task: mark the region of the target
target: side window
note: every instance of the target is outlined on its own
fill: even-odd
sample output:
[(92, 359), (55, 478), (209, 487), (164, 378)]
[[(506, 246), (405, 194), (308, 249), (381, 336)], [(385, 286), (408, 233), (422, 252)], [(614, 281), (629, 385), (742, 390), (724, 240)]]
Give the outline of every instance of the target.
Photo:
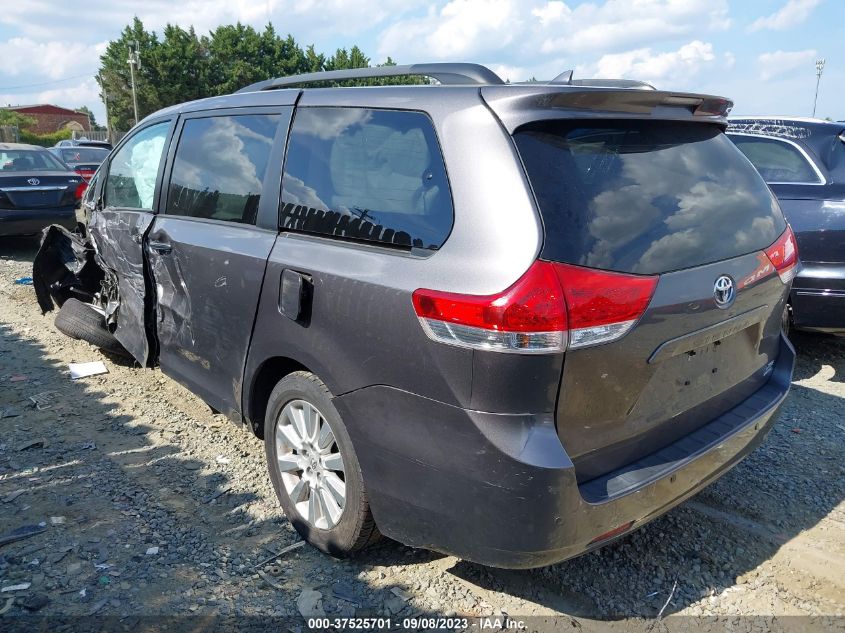
[(280, 224), (283, 229), (400, 246), (433, 249), (439, 248), (450, 233), (453, 221), (453, 210), (445, 167), (431, 121), (426, 115), (418, 112), (375, 110), (355, 108), (315, 108), (297, 108), (291, 131), (284, 170)]
[(767, 183), (820, 183), (821, 181), (817, 172), (798, 148), (791, 144), (780, 140), (758, 137), (734, 135), (728, 135), (752, 163)]
[(166, 214), (212, 219), (251, 224), (255, 223), (265, 174), (272, 145), (280, 119), (280, 115), (252, 114), (189, 119), (184, 124), (176, 151), (167, 199)]
[(105, 205), (113, 207), (152, 210), (156, 180), (163, 153), (170, 122), (162, 122), (150, 126), (137, 133), (120, 148), (111, 160), (106, 184)]

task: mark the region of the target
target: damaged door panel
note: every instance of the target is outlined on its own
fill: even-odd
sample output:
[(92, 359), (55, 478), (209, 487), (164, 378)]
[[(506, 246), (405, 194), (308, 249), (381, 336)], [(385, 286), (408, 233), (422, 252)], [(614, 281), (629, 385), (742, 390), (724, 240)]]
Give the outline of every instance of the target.
[(292, 108), (240, 109), (236, 112), (198, 113), (184, 118), (177, 133), (178, 143), (164, 179), (169, 183), (162, 196), (161, 210), (148, 234), (146, 253), (155, 289), (157, 319), (155, 324), (161, 370), (194, 391), (214, 408), (237, 420), (239, 416), (242, 376), (266, 264), (277, 236), (278, 202), (281, 173), (280, 164)]
[(88, 229), (91, 241), (104, 268), (106, 278), (114, 277), (117, 292), (107, 318), (116, 322), (115, 337), (141, 365), (146, 366), (154, 360), (154, 302), (145, 268), (143, 242), (155, 216), (156, 203), (159, 195), (166, 147), (175, 120), (165, 120), (152, 123), (138, 130), (117, 149), (110, 160), (105, 178), (102, 208), (91, 214)]

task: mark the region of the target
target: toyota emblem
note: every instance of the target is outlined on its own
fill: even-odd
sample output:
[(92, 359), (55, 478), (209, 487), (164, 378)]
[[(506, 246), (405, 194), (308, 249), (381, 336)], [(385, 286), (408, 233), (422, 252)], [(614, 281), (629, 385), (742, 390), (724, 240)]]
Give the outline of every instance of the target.
[(717, 307), (725, 309), (731, 306), (735, 300), (736, 294), (735, 282), (730, 276), (722, 275), (715, 280), (714, 287), (714, 296)]
[(40, 184), (40, 180), (37, 178), (31, 178), (26, 181), (30, 184), (30, 185), (35, 186)]

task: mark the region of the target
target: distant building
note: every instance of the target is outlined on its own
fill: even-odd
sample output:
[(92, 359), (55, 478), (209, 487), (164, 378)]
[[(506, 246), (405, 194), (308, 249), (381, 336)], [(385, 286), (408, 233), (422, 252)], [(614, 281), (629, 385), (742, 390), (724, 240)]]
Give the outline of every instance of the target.
[(52, 133), (62, 129), (68, 129), (78, 131), (87, 131), (91, 129), (89, 117), (86, 113), (50, 104), (38, 104), (36, 105), (8, 106), (2, 109), (13, 111), (34, 119), (36, 123), (29, 131), (38, 134)]

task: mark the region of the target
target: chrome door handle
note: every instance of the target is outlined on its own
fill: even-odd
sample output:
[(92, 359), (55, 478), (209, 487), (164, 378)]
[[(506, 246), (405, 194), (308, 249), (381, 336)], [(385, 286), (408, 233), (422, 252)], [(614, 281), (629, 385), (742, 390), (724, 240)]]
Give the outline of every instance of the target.
[(162, 254), (169, 254), (172, 250), (172, 245), (168, 243), (159, 241), (150, 241), (148, 246), (152, 249)]

